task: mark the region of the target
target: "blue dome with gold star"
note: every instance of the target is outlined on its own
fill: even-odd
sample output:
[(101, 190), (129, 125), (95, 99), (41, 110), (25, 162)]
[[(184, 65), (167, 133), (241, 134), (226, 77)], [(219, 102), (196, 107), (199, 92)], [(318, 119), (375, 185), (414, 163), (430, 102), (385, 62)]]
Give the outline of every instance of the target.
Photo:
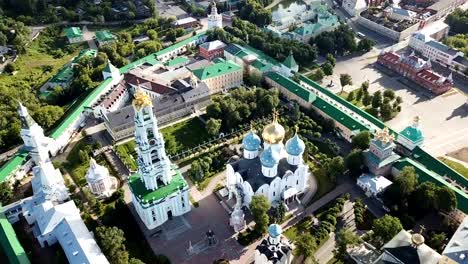
[(290, 155), (297, 156), (301, 155), (304, 151), (305, 149), (305, 145), (304, 141), (300, 139), (297, 133), (294, 136), (287, 141), (285, 146), (286, 150), (286, 152)]
[(260, 160), (262, 164), (262, 166), (269, 168), (272, 168), (279, 163), (280, 157), (281, 159), (280, 152), (274, 150), (270, 147), (269, 147), (264, 151), (262, 152), (260, 156)]
[(274, 238), (275, 238), (281, 235), (282, 233), (282, 229), (280, 225), (276, 224), (271, 224), (268, 229), (269, 235)]
[(255, 151), (259, 149), (261, 144), (261, 140), (259, 136), (257, 135), (251, 130), (244, 138), (242, 142), (244, 149), (250, 151)]

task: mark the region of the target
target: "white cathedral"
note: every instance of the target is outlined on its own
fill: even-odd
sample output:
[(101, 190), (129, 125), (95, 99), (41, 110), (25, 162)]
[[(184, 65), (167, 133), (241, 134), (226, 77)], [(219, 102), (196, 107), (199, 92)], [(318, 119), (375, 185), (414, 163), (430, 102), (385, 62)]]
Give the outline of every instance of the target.
[(156, 228), (174, 216), (183, 215), (191, 210), (189, 199), (189, 189), (187, 183), (176, 166), (172, 164), (166, 154), (163, 139), (161, 134), (158, 130), (157, 120), (153, 112), (153, 106), (150, 97), (143, 91), (137, 90), (134, 95), (133, 105), (135, 113), (135, 139), (137, 147), (138, 159), (138, 172), (129, 178), (129, 184), (132, 194), (132, 201), (140, 218), (148, 229)]
[(305, 144), (299, 137), (297, 133), (283, 145), (283, 141), (285, 134), (285, 128), (278, 123), (276, 113), (273, 122), (265, 127), (262, 134), (263, 140), (263, 149), (261, 139), (251, 130), (243, 139), (243, 158), (233, 158), (233, 161), (227, 164), (226, 173), (226, 186), (228, 190), (230, 199), (235, 195), (237, 202), (240, 206), (249, 206), (253, 195), (262, 195), (266, 196), (270, 203), (275, 206), (281, 202), (287, 203), (297, 200), (297, 196), (305, 191), (308, 186), (308, 181), (309, 173), (308, 166), (303, 162), (302, 155), (305, 149)]
[(218, 14), (216, 4), (214, 0), (213, 0), (211, 8), (211, 12), (212, 13), (208, 14), (208, 30), (210, 30), (216, 28), (222, 28), (222, 15), (220, 14)]

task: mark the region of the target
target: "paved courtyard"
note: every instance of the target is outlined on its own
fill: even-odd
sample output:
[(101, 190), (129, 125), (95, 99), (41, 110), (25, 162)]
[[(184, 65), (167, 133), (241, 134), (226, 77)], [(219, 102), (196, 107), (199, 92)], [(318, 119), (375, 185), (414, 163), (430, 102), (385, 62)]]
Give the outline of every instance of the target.
[(462, 91), (468, 91), (468, 87), (463, 83), (455, 83), (456, 88), (443, 95), (435, 96), (414, 84), (406, 81), (397, 74), (391, 74), (391, 72), (379, 70), (379, 66), (375, 64), (380, 50), (375, 49), (361, 56), (348, 58), (342, 58), (338, 60), (333, 76), (324, 80), (323, 83), (329, 83), (331, 78), (335, 84), (335, 87), (330, 89), (334, 92), (338, 92), (342, 89), (339, 84), (339, 74), (346, 73), (350, 74), (353, 80), (354, 85), (345, 87), (345, 91), (350, 91), (358, 88), (360, 84), (366, 80), (370, 82), (370, 92), (374, 92), (385, 88), (394, 90), (398, 96), (403, 98), (402, 110), (396, 118), (386, 123), (398, 132), (411, 123), (414, 116), (421, 116), (421, 126), (426, 138), (425, 145), (425, 149), (435, 156), (440, 156), (464, 147), (468, 147), (468, 137), (464, 135), (468, 132), (468, 106), (464, 104), (467, 102), (468, 98)]

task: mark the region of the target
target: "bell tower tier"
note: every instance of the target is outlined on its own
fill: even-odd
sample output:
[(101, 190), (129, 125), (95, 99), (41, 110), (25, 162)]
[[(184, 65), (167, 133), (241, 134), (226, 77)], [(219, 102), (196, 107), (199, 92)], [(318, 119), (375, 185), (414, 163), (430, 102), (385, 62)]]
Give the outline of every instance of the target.
[(165, 152), (164, 141), (161, 134), (158, 129), (157, 120), (153, 112), (153, 106), (150, 98), (145, 92), (138, 90), (134, 96), (133, 106), (135, 111), (135, 139), (137, 147), (138, 158), (137, 161), (141, 177), (144, 182), (147, 189), (152, 190), (158, 189), (158, 185), (168, 185), (170, 182), (172, 177), (170, 172), (171, 164)]

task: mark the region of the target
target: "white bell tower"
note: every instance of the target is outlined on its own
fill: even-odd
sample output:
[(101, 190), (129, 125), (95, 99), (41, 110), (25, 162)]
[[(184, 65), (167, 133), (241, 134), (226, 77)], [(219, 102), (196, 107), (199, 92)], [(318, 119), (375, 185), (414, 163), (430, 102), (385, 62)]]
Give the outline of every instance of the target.
[(220, 14), (218, 14), (216, 4), (214, 0), (213, 0), (210, 14), (208, 14), (208, 30), (210, 30), (216, 28), (222, 28), (222, 15)]
[(19, 104), (17, 110), (19, 114), (21, 123), (21, 129), (20, 134), (23, 141), (25, 149), (29, 151), (32, 158), (36, 164), (43, 162), (49, 161), (48, 138), (44, 136), (43, 130), (32, 118), (29, 114), (27, 108), (20, 103)]
[(141, 177), (144, 182), (146, 189), (153, 190), (158, 189), (158, 184), (166, 185), (170, 183), (172, 176), (170, 172), (171, 170), (171, 164), (166, 154), (162, 136), (158, 130), (157, 120), (153, 112), (153, 106), (151, 100), (147, 94), (141, 90), (137, 90), (134, 96), (133, 105), (135, 113), (135, 137), (137, 148), (138, 157), (137, 161)]

